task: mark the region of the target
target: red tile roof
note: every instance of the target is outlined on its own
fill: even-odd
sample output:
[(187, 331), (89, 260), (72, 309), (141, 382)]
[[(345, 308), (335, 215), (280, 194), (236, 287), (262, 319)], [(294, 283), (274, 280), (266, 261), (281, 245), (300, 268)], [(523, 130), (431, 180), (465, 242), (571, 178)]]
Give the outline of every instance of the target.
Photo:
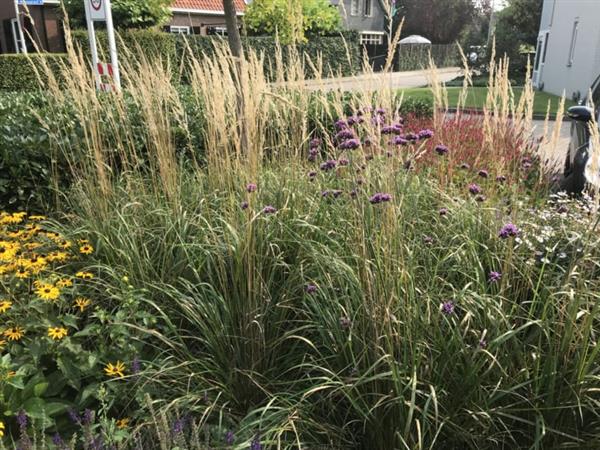
[[(223, 11), (223, 5), (222, 0), (175, 0), (172, 5), (172, 8), (183, 9), (199, 10), (214, 11)], [(234, 0), (236, 9), (236, 12), (244, 12), (246, 4), (244, 0)]]

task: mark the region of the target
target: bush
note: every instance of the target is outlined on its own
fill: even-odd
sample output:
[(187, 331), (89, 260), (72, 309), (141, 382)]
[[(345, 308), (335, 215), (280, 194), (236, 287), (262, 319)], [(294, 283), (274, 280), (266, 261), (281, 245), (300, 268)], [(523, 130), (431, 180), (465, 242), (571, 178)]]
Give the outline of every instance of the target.
[(53, 72), (57, 74), (60, 73), (61, 64), (65, 64), (67, 61), (66, 55), (58, 54), (31, 54), (27, 55), (19, 54), (0, 55), (0, 90), (15, 91), (26, 91), (37, 90), (44, 86), (45, 79), (42, 60), (46, 63)]

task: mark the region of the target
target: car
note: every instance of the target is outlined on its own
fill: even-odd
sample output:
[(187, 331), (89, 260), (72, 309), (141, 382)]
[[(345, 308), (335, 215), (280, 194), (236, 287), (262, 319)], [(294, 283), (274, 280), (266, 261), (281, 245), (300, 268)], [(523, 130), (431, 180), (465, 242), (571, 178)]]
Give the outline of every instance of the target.
[(593, 84), (591, 90), (591, 99), (587, 98), (581, 101), (579, 105), (569, 108), (567, 115), (572, 119), (571, 130), (571, 138), (565, 162), (563, 176), (560, 183), (560, 189), (570, 194), (580, 194), (585, 188), (588, 183), (594, 185), (595, 188), (600, 189), (600, 173), (596, 174), (592, 174), (588, 166), (590, 161), (590, 156), (593, 150), (600, 151), (600, 149), (593, 149), (590, 139), (590, 123), (595, 116), (596, 123), (600, 123), (600, 75)]

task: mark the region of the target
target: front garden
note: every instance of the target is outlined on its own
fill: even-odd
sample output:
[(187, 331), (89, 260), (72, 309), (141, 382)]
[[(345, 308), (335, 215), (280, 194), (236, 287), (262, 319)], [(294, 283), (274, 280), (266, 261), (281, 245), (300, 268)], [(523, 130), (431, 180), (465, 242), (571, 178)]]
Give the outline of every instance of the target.
[(495, 69), (483, 115), (446, 115), (438, 107), (448, 95), (443, 86), (432, 84), (433, 109), (379, 85), (358, 93), (308, 92), (300, 88), (307, 70), (296, 55), (276, 68), (278, 78), (290, 84), (272, 85), (263, 60), (252, 51), (238, 67), (225, 48), (216, 47), (217, 58), (189, 59), (187, 86), (174, 83), (169, 63), (134, 59), (124, 65), (124, 93), (97, 93), (84, 58), (72, 52), (57, 81), (50, 69), (46, 74), (46, 94), (4, 94), (0, 101), (0, 165), (0, 311), (2, 326), (0, 377), (1, 441), (4, 448), (49, 449), (339, 449), (596, 448), (600, 445), (598, 323), (600, 248), (596, 199), (588, 195), (574, 199), (552, 191), (554, 176), (529, 133), (535, 98), (529, 82), (516, 97), (504, 66)]

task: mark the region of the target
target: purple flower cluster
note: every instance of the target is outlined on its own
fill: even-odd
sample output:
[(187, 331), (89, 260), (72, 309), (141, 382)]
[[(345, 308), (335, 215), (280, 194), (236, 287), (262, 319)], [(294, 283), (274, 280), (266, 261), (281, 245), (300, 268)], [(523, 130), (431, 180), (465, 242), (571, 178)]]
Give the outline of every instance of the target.
[(269, 206), (265, 206), (262, 211), (265, 214), (272, 214), (278, 211), (277, 210), (275, 207), (268, 205)]
[(370, 203), (373, 204), (377, 204), (390, 201), (392, 197), (390, 194), (386, 193), (377, 193), (375, 194), (369, 198)]
[(332, 170), (336, 167), (337, 163), (335, 160), (328, 160), (320, 165), (320, 169), (324, 171), (327, 171)]
[(447, 208), (443, 207), (439, 209), (438, 212), (440, 216), (446, 216), (448, 214), (449, 210)]
[(434, 136), (434, 132), (432, 130), (428, 129), (424, 129), (420, 131), (419, 130), (418, 137), (421, 140), (429, 139), (433, 137)]
[(477, 195), (482, 193), (483, 191), (481, 187), (477, 184), (473, 183), (468, 186), (468, 188), (469, 192), (474, 195)]
[(402, 146), (410, 144), (409, 143), (409, 141), (403, 137), (401, 136), (397, 136), (393, 138), (392, 143), (395, 145), (402, 145)]
[(307, 294), (313, 294), (317, 292), (317, 286), (313, 284), (308, 284), (307, 286), (306, 284), (305, 290)]
[(502, 276), (503, 275), (499, 272), (495, 271), (491, 271), (488, 276), (488, 280), (490, 283), (494, 283), (500, 280)]
[(514, 237), (518, 235), (519, 234), (519, 230), (516, 225), (515, 225), (511, 223), (506, 223), (501, 229), (499, 233), (499, 237), (503, 239), (506, 239), (510, 237)]
[(453, 301), (451, 300), (450, 300), (443, 303), (441, 308), (442, 312), (446, 315), (451, 315), (454, 313), (455, 309), (455, 305)]
[(446, 155), (449, 151), (448, 147), (444, 145), (440, 144), (436, 146), (434, 150), (438, 155), (442, 156)]
[(335, 127), (337, 131), (342, 130), (348, 128), (349, 125), (348, 124), (346, 120), (342, 119), (338, 119), (335, 123)]
[(483, 178), (488, 178), (489, 176), (489, 174), (487, 170), (483, 169), (478, 172), (478, 175)]
[(338, 142), (342, 142), (349, 139), (354, 139), (356, 136), (353, 130), (346, 128), (347, 129), (343, 129), (336, 134), (335, 138)]
[(246, 190), (248, 193), (252, 193), (256, 191), (257, 189), (257, 185), (254, 183), (250, 183), (246, 185)]
[(353, 150), (359, 147), (360, 147), (360, 142), (359, 140), (354, 138), (355, 139), (348, 139), (340, 143), (339, 148), (343, 150)]

